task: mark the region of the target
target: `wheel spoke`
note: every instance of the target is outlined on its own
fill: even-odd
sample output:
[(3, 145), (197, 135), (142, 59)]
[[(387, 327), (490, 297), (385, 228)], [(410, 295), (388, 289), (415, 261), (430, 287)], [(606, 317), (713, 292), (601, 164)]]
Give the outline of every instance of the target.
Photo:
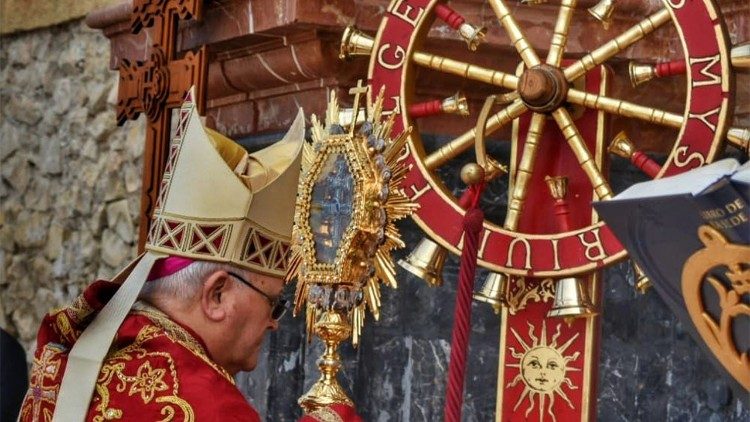
[(684, 120), (683, 116), (658, 109), (652, 108), (621, 100), (573, 89), (569, 89), (567, 96), (567, 100), (571, 103), (603, 111), (625, 117), (635, 118), (649, 122), (675, 128), (680, 128)]
[[(425, 167), (429, 170), (434, 170), (474, 145), (475, 139), (475, 129), (473, 128), (459, 136), (426, 157), (424, 161)], [(485, 134), (489, 135), (514, 119), (522, 115), (527, 109), (521, 100), (515, 100), (514, 102), (489, 118), (485, 127)]]
[(556, 67), (560, 65), (567, 43), (567, 36), (569, 29), (572, 16), (578, 0), (562, 0), (555, 27), (551, 40), (550, 48), (547, 56), (546, 63), (552, 66)]
[(518, 77), (510, 74), (467, 63), (428, 53), (420, 52), (415, 52), (411, 59), (417, 64), (421, 66), (441, 72), (460, 76), (465, 78), (482, 82), (499, 87), (510, 89), (516, 89), (518, 82)]
[(518, 169), (517, 169), (508, 206), (504, 227), (509, 230), (516, 230), (521, 212), (527, 193), (529, 182), (531, 178), (538, 148), (538, 142), (544, 128), (546, 119), (545, 115), (540, 113), (534, 113), (531, 120)]
[(593, 158), (576, 126), (566, 109), (561, 107), (555, 110), (552, 114), (577, 159), (580, 166), (589, 179), (596, 195), (600, 200), (612, 198), (612, 192), (610, 187), (598, 168)]
[(568, 67), (564, 71), (564, 75), (568, 81), (572, 81), (583, 75), (590, 70), (616, 55), (655, 30), (665, 23), (670, 20), (670, 15), (667, 9), (661, 9), (660, 11), (648, 17), (608, 42), (597, 48)]
[(504, 27), (513, 45), (516, 49), (527, 68), (530, 68), (539, 65), (541, 62), (538, 56), (526, 38), (515, 20), (503, 0), (490, 0), (490, 4), (502, 26)]

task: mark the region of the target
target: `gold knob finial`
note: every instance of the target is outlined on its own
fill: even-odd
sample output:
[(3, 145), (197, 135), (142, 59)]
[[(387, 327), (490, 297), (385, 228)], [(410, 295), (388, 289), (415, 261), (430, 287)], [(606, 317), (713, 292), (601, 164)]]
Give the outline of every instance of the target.
[(464, 165), (460, 173), (461, 180), (466, 184), (470, 186), (479, 183), (484, 180), (485, 174), (484, 170), (479, 164), (475, 163), (469, 163)]

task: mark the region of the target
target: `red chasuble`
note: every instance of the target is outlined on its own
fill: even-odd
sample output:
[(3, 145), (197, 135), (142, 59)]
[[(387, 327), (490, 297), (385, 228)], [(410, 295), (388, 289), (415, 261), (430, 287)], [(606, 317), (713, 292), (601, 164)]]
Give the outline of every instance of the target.
[[(155, 308), (137, 303), (118, 331), (110, 351), (102, 366), (87, 416), (87, 421), (119, 420), (128, 421), (260, 421), (258, 414), (247, 402), (235, 385), (232, 377), (212, 360), (200, 338), (191, 330), (170, 319)], [(83, 330), (114, 293), (119, 286), (105, 281), (96, 281), (71, 306), (47, 315), (39, 331), (29, 387), (21, 410), (20, 421), (51, 421), (69, 351)]]

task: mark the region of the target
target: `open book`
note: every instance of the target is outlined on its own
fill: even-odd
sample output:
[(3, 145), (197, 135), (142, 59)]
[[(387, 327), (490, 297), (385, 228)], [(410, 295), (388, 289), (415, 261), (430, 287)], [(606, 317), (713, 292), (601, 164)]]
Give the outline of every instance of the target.
[(750, 243), (750, 211), (747, 206), (750, 202), (750, 162), (741, 165), (734, 159), (730, 158), (674, 176), (635, 184), (616, 196), (612, 200), (595, 203), (595, 207), (602, 217), (610, 226), (626, 248), (637, 241), (630, 229), (638, 226), (655, 224), (647, 229), (659, 233), (674, 227), (692, 227), (689, 223), (708, 224), (722, 232), (730, 241)]
[(746, 184), (750, 183), (750, 161), (742, 165), (736, 160), (732, 158), (727, 158), (693, 170), (673, 176), (639, 183), (634, 185), (617, 195), (615, 199), (620, 200), (635, 198), (641, 198), (689, 193), (697, 195), (721, 179), (728, 177), (737, 182)]
[[(726, 159), (679, 175), (636, 184), (608, 201), (596, 202), (594, 207), (643, 271), (651, 280), (656, 291), (717, 364), (720, 356), (710, 350), (708, 343), (700, 332), (708, 319), (717, 320), (727, 302), (722, 294), (733, 291), (732, 267), (741, 272), (750, 268), (750, 164), (740, 165), (735, 159)], [(739, 245), (741, 264), (720, 264), (724, 254), (710, 250), (710, 257), (700, 271), (693, 271), (694, 265), (685, 265), (699, 255), (705, 257), (706, 253), (695, 254), (707, 250), (706, 236), (699, 238), (699, 227), (703, 234), (710, 230), (707, 225), (716, 230), (711, 232), (715, 238), (723, 237), (730, 244)], [(740, 352), (750, 350), (750, 317), (733, 319), (732, 340)], [(696, 317), (687, 304), (697, 301), (705, 313)], [(737, 382), (736, 371), (725, 371), (737, 391), (743, 390)], [(697, 290), (685, 287), (690, 283), (685, 279), (695, 279), (700, 283), (710, 282)], [(748, 303), (750, 294), (739, 294), (739, 300)], [(742, 397), (746, 403), (750, 394), (745, 390)]]

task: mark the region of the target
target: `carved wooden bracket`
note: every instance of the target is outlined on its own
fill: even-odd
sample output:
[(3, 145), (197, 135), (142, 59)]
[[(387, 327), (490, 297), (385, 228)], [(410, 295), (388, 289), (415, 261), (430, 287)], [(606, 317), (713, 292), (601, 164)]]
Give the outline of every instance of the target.
[(205, 84), (207, 73), (207, 55), (205, 46), (196, 51), (188, 51), (181, 60), (176, 58), (178, 21), (202, 18), (203, 0), (133, 0), (130, 29), (134, 35), (147, 28), (151, 30), (151, 38), (157, 41), (149, 47), (146, 60), (121, 59), (119, 67), (120, 75), (117, 110), (117, 121), (121, 125), (145, 112), (148, 119), (148, 127), (144, 157), (143, 183), (139, 232), (139, 250), (143, 250), (165, 163), (166, 148), (169, 143), (171, 110), (178, 107), (192, 86), (196, 86), (196, 103), (199, 113), (203, 114), (205, 109)]

